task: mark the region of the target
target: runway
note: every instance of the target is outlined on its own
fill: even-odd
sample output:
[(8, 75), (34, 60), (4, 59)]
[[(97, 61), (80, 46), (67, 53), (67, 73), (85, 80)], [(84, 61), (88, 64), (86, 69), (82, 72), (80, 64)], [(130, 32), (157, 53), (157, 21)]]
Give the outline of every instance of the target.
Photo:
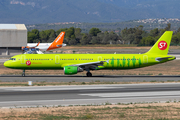
[(4, 75), (0, 76), (0, 81), (3, 82), (26, 82), (30, 81), (35, 82), (93, 82), (97, 81), (102, 82), (156, 82), (161, 81), (159, 82), (174, 81), (179, 81), (180, 83), (180, 76), (165, 76), (167, 75), (159, 76), (149, 76), (141, 75), (143, 76), (137, 75), (132, 75), (128, 76), (122, 75), (123, 76), (111, 75), (112, 76), (104, 75), (94, 75), (93, 77), (89, 77), (77, 75), (73, 75), (69, 76), (65, 75), (37, 75), (33, 76), (31, 75), (24, 77), (23, 77), (20, 75)]
[(160, 84), (132, 84), (110, 85), (92, 85), (70, 86), (52, 86), (30, 87), (1, 87), (0, 90), (0, 107), (26, 107), (30, 106), (33, 107), (46, 106), (59, 105), (63, 106), (74, 105), (86, 105), (95, 104), (110, 103), (114, 104), (118, 103), (145, 102), (158, 102), (179, 101), (180, 99), (180, 83), (162, 83)]

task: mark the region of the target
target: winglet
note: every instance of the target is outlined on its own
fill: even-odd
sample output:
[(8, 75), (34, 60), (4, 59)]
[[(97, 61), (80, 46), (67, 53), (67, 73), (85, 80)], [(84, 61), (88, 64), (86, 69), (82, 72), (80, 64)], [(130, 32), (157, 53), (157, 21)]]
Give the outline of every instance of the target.
[(40, 40), (37, 45), (35, 47), (39, 46), (40, 42)]

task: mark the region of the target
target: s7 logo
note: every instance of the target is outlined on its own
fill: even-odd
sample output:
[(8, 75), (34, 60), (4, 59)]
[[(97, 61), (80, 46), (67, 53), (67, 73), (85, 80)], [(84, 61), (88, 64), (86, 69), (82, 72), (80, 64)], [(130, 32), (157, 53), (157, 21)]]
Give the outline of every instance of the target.
[(166, 41), (160, 41), (158, 44), (158, 48), (161, 50), (165, 50), (167, 48), (167, 44)]

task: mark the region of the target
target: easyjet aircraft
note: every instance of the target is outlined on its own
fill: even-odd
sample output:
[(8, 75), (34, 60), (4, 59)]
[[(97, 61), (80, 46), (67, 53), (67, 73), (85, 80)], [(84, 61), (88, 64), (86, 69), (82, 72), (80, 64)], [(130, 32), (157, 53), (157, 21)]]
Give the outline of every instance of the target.
[(55, 40), (51, 43), (39, 43), (41, 42), (37, 43), (28, 43), (26, 47), (22, 47), (22, 49), (24, 52), (24, 54), (43, 54), (43, 52), (48, 51), (54, 49), (60, 48), (65, 46), (67, 45), (63, 43), (65, 32), (61, 32)]
[(143, 54), (23, 54), (14, 56), (4, 63), (4, 66), (15, 69), (22, 69), (23, 71), (22, 77), (23, 76), (25, 76), (25, 70), (34, 69), (64, 69), (64, 73), (67, 75), (77, 74), (79, 72), (87, 71), (87, 76), (92, 76), (91, 72), (89, 71), (93, 70), (114, 69), (131, 69), (144, 67), (153, 65), (170, 61), (175, 59), (175, 57), (170, 55), (167, 55), (169, 49), (170, 43), (172, 36), (173, 31), (166, 31), (159, 39), (149, 51)]

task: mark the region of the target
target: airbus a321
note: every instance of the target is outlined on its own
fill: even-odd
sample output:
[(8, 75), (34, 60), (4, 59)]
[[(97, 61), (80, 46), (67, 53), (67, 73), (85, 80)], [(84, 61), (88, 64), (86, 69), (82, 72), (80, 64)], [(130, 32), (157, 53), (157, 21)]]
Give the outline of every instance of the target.
[(26, 54), (43, 54), (43, 52), (59, 48), (66, 46), (67, 45), (63, 43), (65, 32), (61, 32), (55, 40), (51, 43), (39, 43), (41, 42), (37, 43), (28, 43), (26, 47), (22, 47), (22, 49), (25, 55)]
[(88, 77), (92, 76), (91, 72), (89, 71), (95, 70), (116, 69), (122, 70), (125, 69), (129, 69), (140, 68), (158, 64), (173, 60), (175, 59), (175, 57), (170, 55), (168, 55), (168, 52), (173, 32), (174, 31), (166, 31), (159, 39), (149, 51), (143, 54), (23, 54), (14, 56), (4, 63), (4, 66), (9, 68), (16, 69), (22, 69), (23, 71), (22, 77), (23, 76), (25, 76), (25, 70), (49, 69), (62, 69), (64, 70), (64, 74), (69, 75), (76, 74), (80, 72), (87, 71), (87, 75)]

